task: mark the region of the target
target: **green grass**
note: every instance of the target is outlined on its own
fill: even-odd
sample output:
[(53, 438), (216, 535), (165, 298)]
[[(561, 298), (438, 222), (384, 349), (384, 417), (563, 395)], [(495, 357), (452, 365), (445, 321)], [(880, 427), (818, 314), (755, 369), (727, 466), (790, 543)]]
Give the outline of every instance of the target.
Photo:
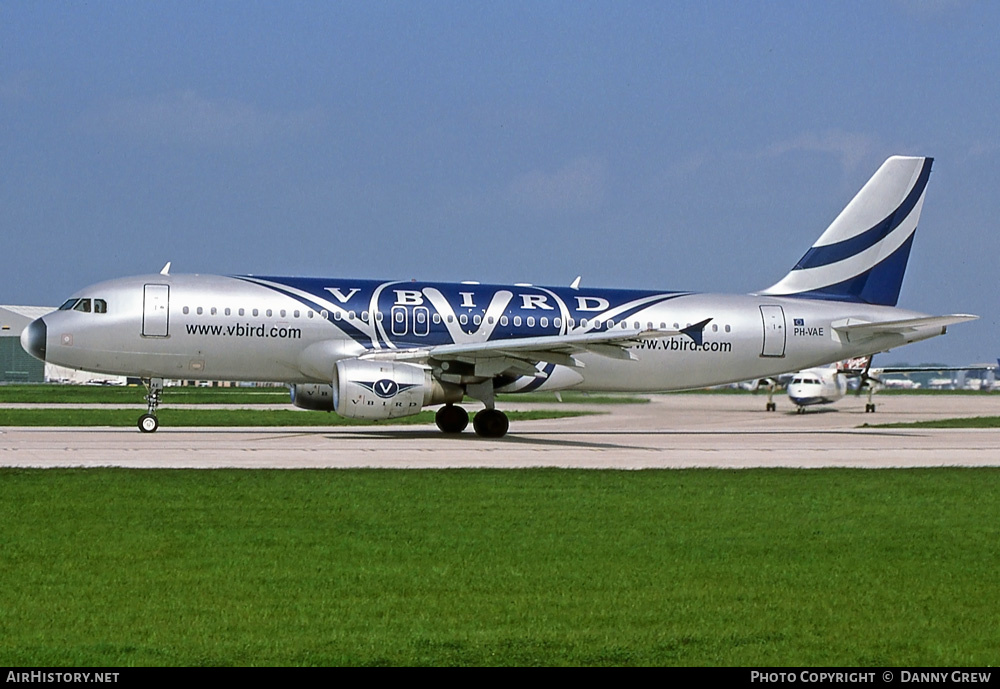
[[(0, 403), (41, 404), (69, 403), (82, 404), (143, 404), (145, 389), (140, 386), (97, 386), (41, 384), (35, 385), (16, 384), (12, 385), (0, 385)], [(169, 404), (224, 404), (245, 405), (290, 403), (289, 389), (283, 387), (273, 388), (225, 388), (169, 387), (163, 391), (163, 402)], [(593, 394), (571, 391), (560, 392), (563, 403), (598, 404), (619, 404), (648, 403), (648, 398), (631, 395)], [(555, 393), (541, 392), (497, 395), (497, 400), (503, 402), (559, 403)]]
[[(97, 403), (116, 404), (143, 404), (146, 389), (141, 386), (100, 386), (41, 384), (36, 385), (0, 385), (0, 403), (37, 403), (41, 404), (68, 403), (91, 404)], [(289, 389), (283, 387), (273, 388), (224, 388), (168, 387), (163, 392), (165, 401), (178, 404), (275, 404), (290, 403)]]
[[(434, 411), (425, 411), (416, 415), (383, 421), (368, 421), (345, 418), (333, 413), (292, 410), (214, 409), (179, 409), (161, 408), (157, 414), (161, 427), (298, 427), (321, 426), (421, 424), (434, 424)], [(45, 426), (60, 427), (73, 426), (134, 427), (145, 408), (140, 406), (133, 409), (113, 409), (91, 408), (69, 409), (30, 408), (22, 409), (0, 409), (0, 426)], [(511, 422), (517, 421), (573, 417), (595, 413), (563, 410), (505, 411)]]
[(881, 424), (865, 424), (861, 427), (884, 428), (940, 428), (944, 429), (951, 428), (1000, 428), (1000, 416), (985, 416), (983, 417), (973, 417), (955, 418), (913, 422), (904, 422)]
[(363, 471), (3, 470), (0, 477), (0, 664), (11, 666), (245, 665), (493, 665), (983, 666), (995, 664), (1000, 643), (1000, 521), (1000, 469), (657, 471), (634, 472), (545, 470)]

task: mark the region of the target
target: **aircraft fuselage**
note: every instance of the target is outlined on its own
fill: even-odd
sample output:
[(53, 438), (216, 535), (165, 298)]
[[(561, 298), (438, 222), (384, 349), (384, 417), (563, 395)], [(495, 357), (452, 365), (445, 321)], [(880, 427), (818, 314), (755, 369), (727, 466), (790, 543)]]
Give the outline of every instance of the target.
[(539, 364), (539, 374), (498, 381), (498, 390), (575, 389), (602, 391), (669, 391), (708, 386), (779, 374), (878, 351), (932, 336), (941, 331), (883, 335), (853, 343), (834, 328), (843, 321), (878, 322), (920, 317), (920, 313), (889, 307), (788, 297), (403, 281), (391, 282), (346, 279), (151, 275), (105, 281), (79, 291), (62, 309), (44, 317), (45, 334), (26, 335), (26, 348), (42, 346), (45, 361), (88, 371), (148, 378), (329, 383), (336, 361), (382, 351), (606, 332), (624, 329), (674, 332), (709, 318), (700, 341), (683, 334), (639, 337), (627, 360), (589, 352), (576, 355), (581, 366)]

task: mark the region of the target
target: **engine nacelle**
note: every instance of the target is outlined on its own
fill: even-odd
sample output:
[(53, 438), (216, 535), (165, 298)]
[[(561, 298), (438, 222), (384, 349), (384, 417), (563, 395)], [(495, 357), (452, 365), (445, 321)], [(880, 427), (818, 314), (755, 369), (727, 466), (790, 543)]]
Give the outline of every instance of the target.
[(428, 405), (462, 401), (463, 389), (455, 384), (441, 382), (433, 378), (429, 370), (411, 364), (353, 359), (337, 361), (333, 385), (333, 408), (339, 415), (349, 418), (375, 420), (397, 418), (416, 414)]
[(291, 387), (291, 400), (294, 405), (300, 408), (317, 411), (334, 411), (333, 396), (333, 386), (326, 384), (296, 384)]

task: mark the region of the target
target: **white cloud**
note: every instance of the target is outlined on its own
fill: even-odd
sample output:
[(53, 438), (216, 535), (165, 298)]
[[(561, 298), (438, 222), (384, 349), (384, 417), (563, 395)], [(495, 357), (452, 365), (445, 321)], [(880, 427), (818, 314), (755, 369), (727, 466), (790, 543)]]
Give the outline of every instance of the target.
[(803, 134), (791, 139), (773, 144), (766, 149), (766, 155), (776, 156), (799, 152), (814, 152), (830, 154), (838, 158), (845, 173), (855, 173), (871, 156), (872, 152), (882, 150), (881, 146), (868, 135), (834, 130), (824, 132)]
[(586, 157), (578, 157), (554, 172), (547, 172), (536, 170), (521, 175), (514, 179), (508, 187), (508, 194), (515, 204), (528, 209), (559, 212), (579, 212), (595, 210), (603, 204), (607, 195), (608, 177), (606, 166), (600, 161)]
[(118, 100), (92, 109), (84, 115), (83, 121), (90, 126), (120, 134), (163, 141), (231, 146), (254, 145), (278, 138), (294, 136), (323, 120), (319, 109), (287, 112), (268, 111), (251, 104), (233, 100), (213, 100), (205, 98), (192, 91), (186, 91), (147, 98), (131, 98)]

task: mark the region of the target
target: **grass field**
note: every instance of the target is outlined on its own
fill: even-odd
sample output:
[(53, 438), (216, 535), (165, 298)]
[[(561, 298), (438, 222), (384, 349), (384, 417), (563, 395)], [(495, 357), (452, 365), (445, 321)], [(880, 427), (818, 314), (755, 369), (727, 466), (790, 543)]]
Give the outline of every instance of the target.
[(0, 470), (0, 664), (13, 666), (246, 665), (741, 665), (982, 666), (995, 664), (1000, 641), (1000, 519), (1000, 470), (792, 471), (351, 471), (13, 470)]
[[(38, 384), (31, 384), (0, 385), (0, 403), (43, 404), (130, 404), (144, 406), (145, 388), (136, 386), (101, 386)], [(229, 404), (234, 405), (291, 404), (289, 391), (286, 387), (268, 388), (226, 388), (170, 387), (163, 391), (163, 404)], [(594, 394), (567, 391), (559, 394), (563, 403), (614, 404), (647, 403), (648, 398), (632, 395)], [(556, 393), (532, 392), (521, 394), (503, 394), (496, 396), (499, 402), (559, 403)]]
[(979, 417), (970, 417), (943, 419), (914, 422), (879, 424), (864, 424), (864, 427), (884, 428), (1000, 428), (1000, 416), (981, 416)]

